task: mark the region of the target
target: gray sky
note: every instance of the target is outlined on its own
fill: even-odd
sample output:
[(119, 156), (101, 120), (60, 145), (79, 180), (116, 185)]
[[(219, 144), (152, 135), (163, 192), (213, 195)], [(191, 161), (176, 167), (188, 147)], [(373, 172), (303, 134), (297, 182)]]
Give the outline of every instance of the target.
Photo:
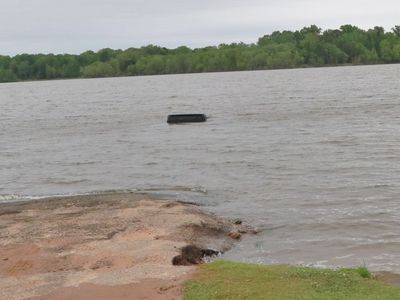
[(0, 54), (13, 55), (20, 53), (79, 53), (89, 49), (96, 50), (107, 47), (124, 49), (130, 47), (138, 47), (149, 44), (155, 44), (171, 48), (183, 45), (198, 47), (234, 42), (256, 42), (257, 38), (275, 30), (295, 30), (313, 24), (323, 28), (337, 28), (343, 24), (352, 24), (366, 29), (378, 25), (390, 30), (394, 25), (400, 24), (400, 0), (365, 1), (357, 0), (285, 0), (273, 1), (249, 0), (245, 1), (229, 0), (146, 0), (0, 0)]

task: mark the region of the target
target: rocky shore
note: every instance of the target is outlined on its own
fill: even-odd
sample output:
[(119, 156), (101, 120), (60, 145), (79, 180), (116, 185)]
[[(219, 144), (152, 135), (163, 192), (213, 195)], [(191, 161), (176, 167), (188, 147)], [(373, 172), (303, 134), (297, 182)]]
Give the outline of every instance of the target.
[(180, 299), (182, 295), (181, 284), (196, 269), (188, 263), (183, 266), (172, 265), (173, 258), (183, 254), (181, 249), (188, 245), (196, 245), (202, 254), (207, 249), (226, 252), (244, 232), (255, 233), (237, 221), (229, 221), (203, 211), (196, 206), (175, 201), (154, 199), (147, 195), (131, 193), (121, 193), (51, 198), (26, 202), (0, 204), (0, 299), (171, 299)]

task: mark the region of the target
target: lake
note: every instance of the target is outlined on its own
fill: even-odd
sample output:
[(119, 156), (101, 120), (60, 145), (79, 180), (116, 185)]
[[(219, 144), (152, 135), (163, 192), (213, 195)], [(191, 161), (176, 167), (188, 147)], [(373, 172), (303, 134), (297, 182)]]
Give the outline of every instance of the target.
[[(244, 240), (224, 257), (254, 263), (292, 263), (319, 266), (356, 266), (366, 264), (371, 270), (385, 270), (400, 273), (400, 83), (400, 65), (369, 66), (154, 76), (13, 83), (0, 83), (0, 201), (5, 202), (54, 195), (64, 195), (126, 190), (153, 193), (161, 196), (197, 202), (208, 210), (230, 218), (240, 218), (263, 230), (260, 234)], [(171, 113), (204, 113), (210, 117), (206, 123), (179, 125), (167, 125), (166, 118)]]

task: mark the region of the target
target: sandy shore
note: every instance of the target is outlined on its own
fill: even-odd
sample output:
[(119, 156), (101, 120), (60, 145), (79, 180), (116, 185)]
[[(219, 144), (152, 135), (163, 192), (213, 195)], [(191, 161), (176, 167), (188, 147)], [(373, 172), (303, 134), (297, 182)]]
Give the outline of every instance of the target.
[(19, 203), (0, 204), (0, 299), (170, 299), (180, 299), (182, 295), (181, 284), (194, 270), (194, 266), (173, 266), (170, 260), (180, 252), (180, 248), (188, 244), (195, 244), (205, 248), (221, 250), (229, 249), (235, 241), (231, 232), (243, 231), (243, 227), (239, 228), (231, 222), (204, 212), (195, 206), (174, 201), (152, 199), (148, 196), (131, 193), (52, 198)]

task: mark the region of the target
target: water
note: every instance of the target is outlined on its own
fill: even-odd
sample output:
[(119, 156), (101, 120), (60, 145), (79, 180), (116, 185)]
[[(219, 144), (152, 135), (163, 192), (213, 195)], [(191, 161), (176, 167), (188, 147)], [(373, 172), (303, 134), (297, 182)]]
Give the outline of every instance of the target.
[[(385, 270), (400, 272), (400, 123), (399, 86), (400, 65), (372, 66), (161, 76), (0, 84), (0, 201), (17, 201), (25, 196), (34, 197), (59, 194), (77, 194), (110, 190), (142, 190), (201, 203), (209, 210), (228, 217), (241, 218), (263, 230), (259, 235), (245, 239), (225, 257), (255, 263), (297, 263), (321, 266), (349, 266), (365, 264), (373, 270)], [(167, 125), (166, 116), (171, 113), (205, 113), (211, 117), (205, 124)]]

